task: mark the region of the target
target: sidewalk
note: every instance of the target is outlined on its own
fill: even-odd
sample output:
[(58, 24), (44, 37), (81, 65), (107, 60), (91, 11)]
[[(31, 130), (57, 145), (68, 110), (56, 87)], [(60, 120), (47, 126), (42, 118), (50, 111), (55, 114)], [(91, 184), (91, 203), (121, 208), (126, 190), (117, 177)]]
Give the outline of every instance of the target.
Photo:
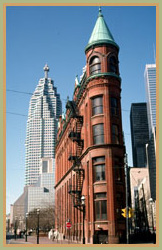
[[(55, 240), (53, 241), (52, 239), (48, 239), (48, 237), (39, 237), (39, 244), (79, 244), (81, 243), (72, 242), (69, 240)], [(10, 244), (37, 244), (37, 237), (35, 236), (28, 236), (27, 238), (27, 242), (25, 242), (25, 238), (18, 238), (15, 240), (16, 239), (11, 239), (10, 242)]]

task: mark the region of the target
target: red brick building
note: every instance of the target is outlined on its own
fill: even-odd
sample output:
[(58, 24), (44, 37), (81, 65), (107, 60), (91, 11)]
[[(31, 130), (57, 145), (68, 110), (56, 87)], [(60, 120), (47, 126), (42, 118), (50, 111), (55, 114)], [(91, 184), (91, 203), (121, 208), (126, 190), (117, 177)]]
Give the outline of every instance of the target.
[[(119, 48), (108, 28), (104, 20), (100, 9), (95, 26), (85, 50), (86, 58), (86, 70), (80, 82), (76, 80), (73, 100), (68, 100), (66, 106), (66, 113), (64, 118), (60, 117), (59, 128), (57, 137), (56, 156), (56, 183), (55, 187), (56, 221), (56, 228), (67, 237), (69, 237), (73, 240), (89, 243), (119, 243), (125, 234), (125, 220), (121, 215), (121, 208), (125, 208), (125, 188), (124, 159), (125, 149), (123, 141), (123, 135), (121, 117), (121, 79), (119, 75), (118, 56)], [(72, 225), (71, 229), (66, 228), (66, 221), (70, 221)]]

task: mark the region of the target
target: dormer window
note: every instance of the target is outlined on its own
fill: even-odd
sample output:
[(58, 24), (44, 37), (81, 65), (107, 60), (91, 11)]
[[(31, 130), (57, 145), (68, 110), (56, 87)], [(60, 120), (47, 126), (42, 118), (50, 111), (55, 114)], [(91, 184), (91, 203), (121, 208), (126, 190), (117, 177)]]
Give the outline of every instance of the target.
[(101, 63), (99, 57), (95, 56), (96, 57), (92, 57), (90, 61), (90, 65), (89, 63), (90, 67), (90, 75), (93, 75), (101, 72)]
[(110, 72), (117, 74), (118, 70), (118, 64), (117, 60), (115, 56), (111, 56), (109, 60), (109, 66)]

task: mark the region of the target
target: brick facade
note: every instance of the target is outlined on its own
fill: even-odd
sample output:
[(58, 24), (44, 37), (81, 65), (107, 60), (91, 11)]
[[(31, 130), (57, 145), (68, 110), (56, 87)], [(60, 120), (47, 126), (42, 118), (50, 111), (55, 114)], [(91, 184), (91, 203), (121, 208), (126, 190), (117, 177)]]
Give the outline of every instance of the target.
[[(121, 80), (119, 75), (118, 60), (118, 48), (111, 44), (103, 44), (90, 47), (86, 51), (86, 71), (79, 85), (75, 86), (73, 101), (68, 100), (66, 106), (66, 113), (64, 118), (60, 117), (57, 139), (56, 154), (56, 183), (55, 187), (56, 191), (55, 201), (56, 207), (56, 228), (68, 238), (70, 233), (71, 240), (82, 241), (83, 235), (83, 206), (81, 203), (81, 197), (85, 195), (85, 214), (84, 223), (85, 243), (108, 243), (112, 244), (121, 242), (125, 235), (125, 220), (121, 215), (121, 208), (125, 208), (125, 188), (124, 159), (125, 149), (123, 141), (123, 136), (121, 116), (121, 104), (120, 100), (121, 86)], [(72, 229), (66, 229), (66, 223), (69, 219), (72, 225)], [(115, 66), (111, 58), (115, 58)], [(113, 66), (115, 67), (114, 72), (111, 71)], [(98, 72), (92, 73), (97, 68)]]

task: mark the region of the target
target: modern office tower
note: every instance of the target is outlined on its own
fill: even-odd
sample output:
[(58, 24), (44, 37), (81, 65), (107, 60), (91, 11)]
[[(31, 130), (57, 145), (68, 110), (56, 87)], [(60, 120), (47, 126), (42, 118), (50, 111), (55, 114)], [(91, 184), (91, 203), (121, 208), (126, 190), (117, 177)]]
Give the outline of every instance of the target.
[(145, 78), (146, 93), (147, 105), (148, 121), (149, 127), (149, 131), (150, 137), (153, 132), (155, 127), (156, 127), (156, 64), (147, 64), (145, 68), (144, 76)]
[(24, 219), (26, 213), (31, 211), (37, 208), (46, 208), (50, 206), (54, 206), (54, 196), (55, 174), (55, 149), (57, 129), (58, 119), (62, 111), (62, 104), (58, 93), (53, 81), (51, 78), (48, 78), (49, 67), (45, 64), (44, 70), (45, 74), (44, 78), (40, 79), (38, 85), (35, 90), (32, 96), (30, 101), (28, 117), (27, 124), (27, 132), (25, 145), (26, 147), (26, 156), (25, 183), (24, 192), (17, 200), (13, 205), (12, 209), (13, 211), (13, 221), (15, 217), (19, 219), (23, 217)]
[(147, 107), (146, 103), (134, 103), (131, 105), (130, 120), (131, 132), (132, 146), (133, 162), (133, 166), (137, 168), (144, 167), (146, 167), (147, 163), (146, 150), (146, 144), (148, 143), (149, 139), (148, 121), (147, 116)]
[(151, 196), (155, 201), (156, 199), (156, 64), (147, 64), (145, 68), (144, 76), (145, 78), (146, 94), (147, 106), (147, 110), (149, 129), (149, 141), (147, 145), (147, 165), (149, 169), (150, 185), (151, 192)]
[[(76, 79), (74, 93), (72, 100), (68, 100), (66, 104), (66, 112), (64, 117), (60, 118), (56, 149), (56, 170), (55, 197), (56, 221), (55, 227), (68, 238), (70, 233), (72, 240), (84, 243), (120, 243), (125, 237), (125, 219), (121, 214), (121, 209), (125, 207), (125, 186), (124, 163), (125, 147), (123, 142), (123, 138), (121, 116), (121, 79), (119, 73), (118, 56), (119, 48), (108, 28), (100, 9), (97, 20), (89, 41), (85, 49), (86, 59), (86, 67), (84, 67), (84, 72), (80, 80)], [(72, 226), (71, 229), (67, 229), (66, 222), (70, 222)]]
[[(32, 185), (36, 183), (41, 172), (41, 167), (42, 159), (49, 158), (52, 160), (52, 170), (54, 174), (54, 168), (55, 148), (57, 128), (58, 119), (62, 111), (62, 106), (60, 96), (57, 92), (57, 88), (54, 86), (54, 82), (48, 77), (48, 73), (49, 69), (48, 65), (45, 65), (44, 70), (45, 74), (44, 78), (40, 79), (38, 84), (31, 98), (29, 108), (27, 124), (26, 140), (25, 144), (26, 148), (25, 185), (28, 186)], [(47, 163), (48, 166), (48, 160)]]

